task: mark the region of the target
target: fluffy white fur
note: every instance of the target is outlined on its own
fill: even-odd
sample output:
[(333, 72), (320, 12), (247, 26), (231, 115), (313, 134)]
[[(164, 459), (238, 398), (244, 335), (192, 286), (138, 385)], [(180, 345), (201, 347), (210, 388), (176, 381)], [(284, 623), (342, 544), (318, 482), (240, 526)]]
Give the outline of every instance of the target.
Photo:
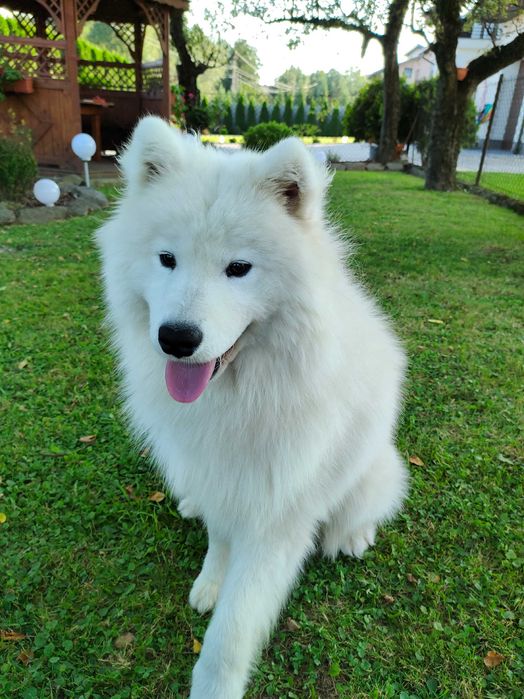
[[(209, 550), (190, 594), (190, 604), (202, 613), (215, 608), (193, 674), (191, 699), (237, 699), (243, 696), (252, 666), (318, 534), (326, 554), (334, 557), (340, 552), (359, 557), (374, 542), (376, 526), (396, 514), (408, 488), (405, 468), (393, 444), (406, 358), (378, 308), (346, 269), (347, 254), (323, 216), (323, 201), (329, 178), (298, 140), (287, 139), (262, 154), (246, 151), (232, 155), (204, 146), (152, 116), (140, 122), (121, 161), (127, 185), (114, 216), (99, 232), (108, 312), (119, 359), (127, 410), (134, 430), (147, 442), (184, 516), (199, 516), (208, 528)], [(167, 359), (156, 340), (160, 323), (184, 321), (198, 325), (204, 338), (190, 362), (204, 363), (223, 354), (237, 341), (234, 354), (193, 404), (179, 404), (170, 397), (163, 378)], [(243, 278), (228, 278), (223, 270), (234, 260), (250, 261), (253, 269)], [(178, 262), (174, 271), (161, 266), (158, 255), (171, 250)]]

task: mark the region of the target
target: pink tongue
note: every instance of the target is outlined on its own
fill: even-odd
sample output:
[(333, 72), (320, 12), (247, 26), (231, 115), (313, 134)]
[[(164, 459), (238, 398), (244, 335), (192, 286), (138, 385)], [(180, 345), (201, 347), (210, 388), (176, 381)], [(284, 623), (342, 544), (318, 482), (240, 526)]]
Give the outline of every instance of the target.
[(193, 364), (181, 362), (168, 361), (166, 365), (165, 378), (168, 391), (172, 398), (180, 402), (187, 403), (195, 401), (202, 393), (206, 387), (213, 373), (215, 365), (215, 359), (205, 364)]

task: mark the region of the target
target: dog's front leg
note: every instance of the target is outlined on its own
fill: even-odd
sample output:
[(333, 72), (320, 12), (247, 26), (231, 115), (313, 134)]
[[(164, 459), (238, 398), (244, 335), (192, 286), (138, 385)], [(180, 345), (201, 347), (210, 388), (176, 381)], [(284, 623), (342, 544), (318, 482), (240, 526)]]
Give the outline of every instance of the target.
[(200, 657), (193, 671), (193, 680), (190, 699), (242, 699), (254, 660), (274, 624), (305, 557), (312, 547), (313, 531), (312, 525), (309, 529), (278, 529), (260, 539), (245, 534), (232, 543), (228, 568), (212, 619), (206, 633)]

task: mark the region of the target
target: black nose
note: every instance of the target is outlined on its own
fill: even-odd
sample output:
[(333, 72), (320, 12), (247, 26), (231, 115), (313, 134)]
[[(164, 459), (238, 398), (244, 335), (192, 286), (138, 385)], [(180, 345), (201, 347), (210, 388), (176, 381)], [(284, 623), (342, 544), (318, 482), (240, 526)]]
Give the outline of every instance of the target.
[(165, 324), (159, 327), (158, 336), (158, 340), (162, 349), (166, 354), (173, 355), (178, 358), (187, 357), (191, 356), (201, 343), (203, 335), (199, 328), (193, 325), (181, 324)]

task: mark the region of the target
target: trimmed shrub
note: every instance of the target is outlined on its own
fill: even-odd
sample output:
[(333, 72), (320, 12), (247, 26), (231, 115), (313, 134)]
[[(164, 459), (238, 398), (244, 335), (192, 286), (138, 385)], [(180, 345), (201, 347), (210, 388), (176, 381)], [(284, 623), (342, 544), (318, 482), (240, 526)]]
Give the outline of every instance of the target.
[(306, 120), (305, 115), (305, 108), (304, 101), (302, 95), (300, 95), (296, 111), (294, 117), (294, 121), (295, 125), (299, 125), (304, 124)]
[(295, 124), (292, 128), (294, 134), (301, 137), (315, 137), (320, 135), (320, 128), (316, 124), (306, 123), (300, 124)]
[(228, 103), (225, 108), (224, 123), (225, 128), (227, 133), (229, 134), (233, 133), (234, 129), (234, 124), (232, 104)]
[[(347, 108), (343, 121), (343, 130), (345, 134), (352, 136), (358, 141), (379, 142), (383, 111), (383, 79), (376, 79), (369, 82), (361, 89), (352, 105)], [(414, 96), (414, 87), (401, 80), (400, 85), (400, 119), (398, 133), (399, 142), (405, 142), (410, 131), (415, 118), (416, 112)]]
[(292, 129), (285, 124), (273, 121), (262, 123), (248, 129), (244, 135), (244, 143), (247, 148), (261, 151), (266, 150), (276, 143), (283, 139), (293, 135)]
[(235, 110), (235, 121), (236, 133), (243, 133), (246, 129), (246, 112), (244, 99), (242, 94), (240, 94), (237, 99)]
[(257, 124), (255, 103), (251, 97), (248, 104), (246, 123), (247, 129)]
[(266, 123), (270, 121), (268, 105), (267, 106), (267, 101), (264, 100), (261, 107), (259, 117), (259, 123)]
[(280, 122), (282, 117), (281, 116), (281, 105), (278, 99), (274, 102), (271, 113), (271, 121), (276, 122)]
[(284, 112), (283, 116), (283, 120), (288, 126), (292, 126), (293, 122), (293, 105), (292, 98), (288, 97), (285, 102)]
[(308, 112), (307, 115), (306, 122), (311, 125), (317, 125), (316, 106), (315, 100), (311, 100), (309, 104)]
[(337, 137), (342, 135), (342, 126), (340, 116), (340, 111), (338, 106), (333, 108), (331, 115), (327, 124), (326, 130), (328, 136)]
[(188, 129), (193, 129), (198, 132), (202, 132), (209, 127), (209, 115), (208, 110), (204, 107), (202, 102), (201, 105), (190, 107), (186, 114), (186, 125)]
[(21, 198), (29, 191), (37, 176), (37, 164), (32, 149), (30, 130), (24, 127), (14, 126), (10, 134), (0, 134), (0, 198), (15, 200)]

